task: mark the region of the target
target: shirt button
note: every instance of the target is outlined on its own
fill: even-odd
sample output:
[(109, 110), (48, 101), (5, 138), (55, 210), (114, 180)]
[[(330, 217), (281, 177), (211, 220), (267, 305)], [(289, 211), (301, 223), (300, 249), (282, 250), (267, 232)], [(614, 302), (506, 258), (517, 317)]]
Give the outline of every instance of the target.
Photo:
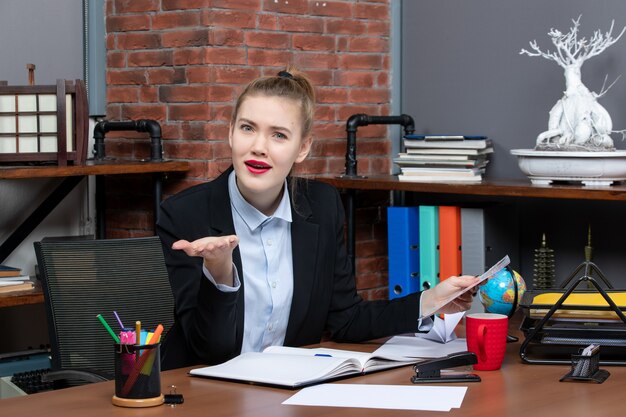
[(272, 288), (276, 288), (277, 284), (276, 282), (272, 282), (271, 284)]
[(272, 239), (268, 239), (267, 241), (267, 245), (270, 246), (272, 246), (273, 243)]
[(273, 325), (271, 324), (269, 324), (268, 329), (270, 331), (274, 330), (273, 329)]

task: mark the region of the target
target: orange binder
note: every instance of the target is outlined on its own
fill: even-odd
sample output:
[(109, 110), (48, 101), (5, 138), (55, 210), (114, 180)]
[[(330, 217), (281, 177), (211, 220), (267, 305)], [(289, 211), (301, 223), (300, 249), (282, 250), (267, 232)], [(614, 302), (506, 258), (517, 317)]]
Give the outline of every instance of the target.
[(441, 281), (451, 276), (456, 276), (461, 275), (462, 268), (461, 247), (461, 222), (460, 207), (452, 206), (439, 206), (439, 252), (440, 256), (439, 277)]

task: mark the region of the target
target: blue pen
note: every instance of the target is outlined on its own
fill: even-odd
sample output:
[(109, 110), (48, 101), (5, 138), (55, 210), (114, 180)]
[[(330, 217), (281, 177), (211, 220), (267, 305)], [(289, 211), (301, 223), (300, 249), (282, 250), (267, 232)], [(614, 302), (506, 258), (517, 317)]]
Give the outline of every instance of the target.
[(315, 356), (324, 357), (332, 357), (332, 355), (328, 354), (316, 353), (318, 354), (313, 355)]

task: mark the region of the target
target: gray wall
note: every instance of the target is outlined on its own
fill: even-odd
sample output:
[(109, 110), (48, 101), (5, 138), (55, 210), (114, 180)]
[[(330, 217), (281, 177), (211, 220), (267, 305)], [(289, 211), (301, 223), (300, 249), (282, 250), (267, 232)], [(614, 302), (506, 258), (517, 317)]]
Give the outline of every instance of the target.
[[(534, 147), (536, 136), (547, 128), (548, 112), (561, 96), (564, 89), (563, 71), (554, 61), (518, 54), (522, 47), (528, 49), (528, 42), (536, 38), (542, 50), (554, 48), (547, 34), (551, 27), (567, 32), (573, 19), (582, 14), (580, 35), (589, 38), (595, 29), (608, 30), (614, 18), (617, 34), (626, 24), (626, 2), (619, 0), (590, 1), (586, 0), (453, 0), (419, 1), (409, 0), (402, 3), (402, 112), (414, 116), (417, 132), (444, 133), (486, 134), (495, 141), (495, 154), (487, 171), (487, 178), (524, 178), (515, 158), (509, 154), (510, 149)], [(585, 62), (582, 68), (583, 81), (590, 90), (599, 92), (606, 74), (610, 82), (620, 75), (624, 75), (600, 101), (612, 117), (615, 131), (626, 127), (626, 67), (626, 35), (600, 55)], [(613, 135), (617, 148), (626, 148), (619, 135)]]
[(26, 85), (28, 81), (26, 63), (36, 64), (36, 84), (54, 84), (57, 79), (83, 79), (83, 17), (82, 0), (1, 0), (0, 6), (0, 80), (6, 80), (12, 85)]
[[(494, 140), (495, 153), (487, 170), (487, 178), (525, 178), (509, 150), (519, 148), (533, 148), (538, 134), (547, 129), (549, 110), (562, 95), (565, 86), (562, 68), (552, 61), (518, 54), (522, 48), (528, 49), (529, 42), (536, 39), (542, 50), (555, 50), (546, 33), (553, 27), (567, 33), (572, 24), (571, 20), (582, 14), (580, 35), (589, 38), (595, 29), (608, 30), (614, 18), (616, 35), (626, 24), (626, 2), (619, 0), (590, 1), (586, 0), (450, 0), (422, 1), (408, 0), (402, 2), (401, 111), (414, 117), (417, 132), (447, 134), (452, 133), (485, 134)], [(533, 250), (539, 246), (542, 232), (547, 233), (549, 246), (555, 249), (557, 257), (557, 281), (562, 280), (583, 260), (583, 250), (587, 240), (587, 226), (591, 226), (595, 260), (615, 286), (626, 287), (624, 252), (626, 252), (626, 223), (623, 218), (624, 203), (534, 199), (508, 199), (508, 203), (520, 213), (516, 220), (521, 231), (519, 259), (515, 260), (528, 282), (532, 281)], [(591, 91), (600, 92), (606, 74), (610, 84), (617, 76), (624, 75), (600, 101), (612, 117), (615, 131), (626, 127), (626, 45), (626, 35), (600, 55), (585, 62), (582, 68), (583, 81)], [(626, 149), (620, 135), (613, 134), (617, 149)], [(457, 197), (452, 196), (447, 199), (454, 204)]]

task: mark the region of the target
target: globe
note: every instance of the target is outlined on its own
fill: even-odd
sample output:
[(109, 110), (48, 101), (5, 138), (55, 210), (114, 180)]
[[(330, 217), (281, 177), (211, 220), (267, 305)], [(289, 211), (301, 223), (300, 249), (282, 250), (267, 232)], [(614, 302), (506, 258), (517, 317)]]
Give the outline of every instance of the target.
[[(480, 286), (478, 292), (479, 298), (484, 307), (485, 312), (503, 314), (509, 316), (517, 309), (520, 300), (526, 290), (526, 285), (522, 277), (515, 271), (506, 268), (501, 270), (493, 277), (487, 280), (486, 283)], [(515, 289), (517, 286), (517, 304), (514, 305), (515, 301)]]

